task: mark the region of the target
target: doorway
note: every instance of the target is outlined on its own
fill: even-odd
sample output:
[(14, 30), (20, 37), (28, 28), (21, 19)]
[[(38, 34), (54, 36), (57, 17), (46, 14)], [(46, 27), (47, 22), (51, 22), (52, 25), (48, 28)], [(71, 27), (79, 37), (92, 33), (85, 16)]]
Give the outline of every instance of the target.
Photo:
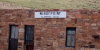
[(19, 50), (17, 49), (18, 47), (18, 26), (14, 25), (10, 25), (10, 31), (9, 44), (9, 50)]
[(25, 50), (33, 50), (34, 48), (34, 26), (30, 25), (25, 25), (25, 40), (24, 38), (25, 46)]

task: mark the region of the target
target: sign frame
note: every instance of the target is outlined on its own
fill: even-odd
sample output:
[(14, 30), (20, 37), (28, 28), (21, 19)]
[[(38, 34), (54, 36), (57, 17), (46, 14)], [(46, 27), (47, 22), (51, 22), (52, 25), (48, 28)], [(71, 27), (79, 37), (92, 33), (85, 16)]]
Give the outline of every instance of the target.
[(39, 12), (34, 12), (34, 18), (66, 18), (67, 16), (67, 12), (65, 11), (37, 11)]

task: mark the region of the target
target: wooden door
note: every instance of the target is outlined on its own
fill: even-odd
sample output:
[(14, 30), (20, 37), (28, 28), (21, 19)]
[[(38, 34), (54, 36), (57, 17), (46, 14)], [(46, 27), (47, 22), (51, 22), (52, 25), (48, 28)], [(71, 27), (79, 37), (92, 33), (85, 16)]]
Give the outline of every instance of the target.
[(26, 25), (25, 28), (25, 49), (28, 50), (33, 50), (34, 48), (34, 26), (30, 25)]
[(9, 50), (17, 50), (18, 46), (18, 26), (12, 25), (10, 27), (10, 33), (9, 46)]

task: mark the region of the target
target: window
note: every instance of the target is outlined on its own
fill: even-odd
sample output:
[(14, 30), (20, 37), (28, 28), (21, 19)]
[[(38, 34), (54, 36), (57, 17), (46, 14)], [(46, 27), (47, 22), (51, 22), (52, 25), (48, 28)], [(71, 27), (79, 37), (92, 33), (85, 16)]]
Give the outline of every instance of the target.
[(89, 45), (90, 48), (95, 48), (95, 45)]
[(18, 39), (18, 27), (13, 25), (12, 27), (11, 25), (11, 38), (14, 39)]
[(34, 36), (33, 38), (34, 34), (34, 26), (26, 25), (25, 28), (25, 44), (29, 45), (33, 45), (33, 44)]
[(100, 38), (100, 36), (98, 35), (93, 35), (94, 39), (99, 40)]
[(75, 45), (75, 38), (76, 28), (72, 28), (68, 27), (70, 28), (66, 28), (66, 47), (73, 47), (74, 49)]

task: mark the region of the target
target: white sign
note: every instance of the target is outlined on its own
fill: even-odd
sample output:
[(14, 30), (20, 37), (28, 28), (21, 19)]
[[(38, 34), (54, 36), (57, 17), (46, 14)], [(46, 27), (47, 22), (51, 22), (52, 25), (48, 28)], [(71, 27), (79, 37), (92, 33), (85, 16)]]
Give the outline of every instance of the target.
[(67, 15), (66, 11), (43, 11), (39, 12), (35, 12), (34, 16), (35, 14), (35, 18), (66, 18), (66, 13)]

